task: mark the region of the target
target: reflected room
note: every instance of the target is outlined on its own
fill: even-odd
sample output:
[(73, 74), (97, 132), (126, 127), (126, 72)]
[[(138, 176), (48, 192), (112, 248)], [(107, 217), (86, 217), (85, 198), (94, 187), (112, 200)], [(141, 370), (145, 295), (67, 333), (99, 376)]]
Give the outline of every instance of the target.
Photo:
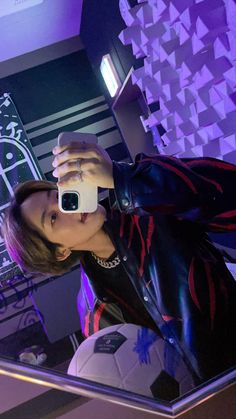
[[(234, 383), (236, 351), (232, 338), (235, 329), (236, 219), (235, 183), (236, 179), (236, 5), (234, 1), (186, 0), (45, 0), (0, 1), (1, 44), (0, 58), (0, 371), (43, 380), (64, 390), (70, 386), (79, 395), (84, 383), (89, 395), (172, 417)], [(76, 191), (76, 200), (59, 202), (64, 193), (56, 183), (63, 177), (66, 192)], [(26, 190), (16, 193), (18, 186), (28, 181)], [(67, 139), (57, 151), (62, 132)], [(93, 210), (86, 204), (93, 201)]]

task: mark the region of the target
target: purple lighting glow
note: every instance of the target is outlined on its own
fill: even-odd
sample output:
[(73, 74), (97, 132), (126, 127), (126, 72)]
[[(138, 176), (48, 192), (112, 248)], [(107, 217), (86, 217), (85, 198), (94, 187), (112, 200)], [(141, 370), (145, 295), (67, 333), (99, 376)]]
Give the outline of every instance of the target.
[[(0, 62), (19, 56), (61, 41), (79, 35), (83, 0), (40, 0), (31, 2), (33, 7), (28, 7), (13, 13), (12, 5), (10, 0), (6, 0), (9, 5), (8, 9), (3, 5), (1, 0), (0, 5), (1, 41), (0, 58)], [(26, 0), (25, 4), (30, 4), (30, 0)]]

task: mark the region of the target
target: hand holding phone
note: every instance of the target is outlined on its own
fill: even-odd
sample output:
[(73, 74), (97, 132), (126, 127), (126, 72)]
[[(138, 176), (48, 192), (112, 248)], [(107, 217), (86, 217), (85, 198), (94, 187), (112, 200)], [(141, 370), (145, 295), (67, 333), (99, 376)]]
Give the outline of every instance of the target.
[[(75, 132), (67, 132), (59, 134), (58, 145), (53, 150), (54, 157), (53, 166), (54, 167), (53, 176), (58, 177), (59, 199), (59, 208), (64, 212), (94, 212), (97, 207), (97, 187), (108, 188), (114, 188), (113, 169), (112, 161), (107, 153), (101, 146), (97, 144), (97, 137), (93, 134), (87, 134)], [(67, 192), (71, 195), (64, 196), (69, 202), (62, 204), (62, 194)], [(76, 202), (76, 196), (70, 193), (74, 191), (77, 192), (78, 202)], [(96, 206), (95, 203), (95, 195), (96, 197)], [(73, 198), (71, 202), (71, 197)]]
[[(98, 202), (98, 189), (96, 185), (93, 185), (85, 181), (83, 181), (82, 176), (79, 172), (79, 165), (80, 159), (69, 159), (68, 163), (73, 163), (76, 169), (77, 164), (77, 178), (76, 182), (71, 182), (71, 186), (60, 184), (60, 178), (59, 176), (58, 191), (58, 203), (60, 211), (68, 213), (87, 213), (96, 211)], [(82, 143), (97, 144), (97, 139), (96, 135), (92, 134), (87, 134), (75, 132), (66, 132), (60, 134), (58, 138), (58, 146), (63, 147), (65, 146), (69, 148), (74, 147), (75, 151), (77, 149), (76, 144)]]

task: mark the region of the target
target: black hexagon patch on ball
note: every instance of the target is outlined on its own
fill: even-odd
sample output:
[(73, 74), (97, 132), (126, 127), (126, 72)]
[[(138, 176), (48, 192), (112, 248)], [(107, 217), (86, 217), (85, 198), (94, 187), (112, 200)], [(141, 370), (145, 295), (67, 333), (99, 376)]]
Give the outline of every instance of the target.
[(125, 337), (120, 333), (116, 331), (115, 332), (109, 333), (98, 338), (95, 343), (94, 352), (95, 353), (114, 354), (127, 339), (126, 337)]
[(167, 401), (169, 401), (173, 400), (178, 397), (180, 393), (179, 389), (179, 385), (178, 382), (165, 371), (163, 370), (156, 379), (150, 387), (152, 394), (154, 397), (163, 399)]

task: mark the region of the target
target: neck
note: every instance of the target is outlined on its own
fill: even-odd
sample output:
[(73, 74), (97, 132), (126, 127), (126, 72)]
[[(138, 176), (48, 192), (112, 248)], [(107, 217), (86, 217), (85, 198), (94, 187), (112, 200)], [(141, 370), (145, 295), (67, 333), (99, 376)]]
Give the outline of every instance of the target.
[(115, 248), (109, 236), (103, 231), (102, 230), (103, 233), (96, 242), (94, 242), (90, 250), (91, 251), (96, 255), (101, 258), (106, 259), (110, 257), (115, 250)]
[[(115, 248), (110, 238), (106, 232), (102, 229), (101, 229), (96, 233), (97, 234), (90, 239), (87, 243), (84, 249), (83, 250), (90, 251), (94, 253), (99, 257), (105, 259), (109, 258), (115, 250)], [(80, 250), (82, 249), (76, 249), (76, 248), (73, 250)]]

